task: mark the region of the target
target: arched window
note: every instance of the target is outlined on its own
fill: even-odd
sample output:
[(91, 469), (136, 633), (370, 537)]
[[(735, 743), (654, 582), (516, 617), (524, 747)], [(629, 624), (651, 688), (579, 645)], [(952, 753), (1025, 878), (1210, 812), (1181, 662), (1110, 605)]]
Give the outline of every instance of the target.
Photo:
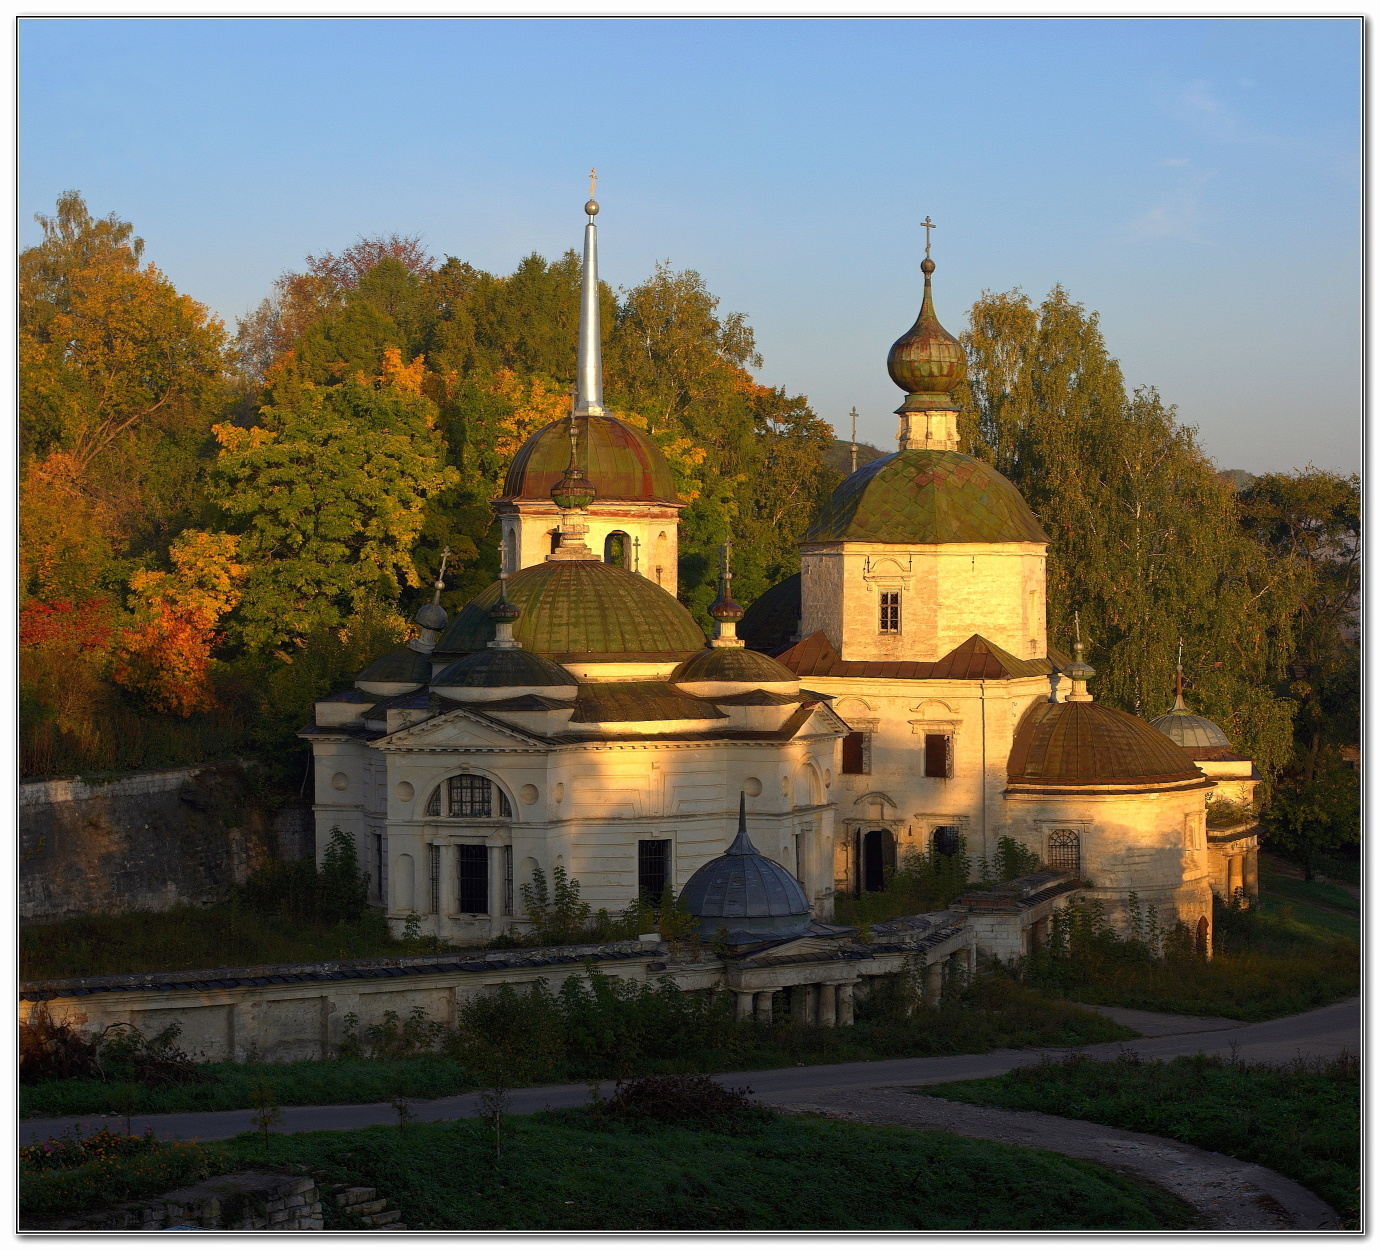
[(468, 774), (462, 774), (450, 778), (434, 790), (427, 803), (425, 814), (429, 816), (446, 816), (454, 818), (491, 818), (494, 814), (494, 795), (497, 794), (497, 813), (500, 818), (512, 818), (511, 804), (506, 794), (486, 777)]
[(936, 853), (947, 856), (951, 856), (957, 853), (960, 847), (962, 839), (962, 832), (960, 826), (946, 825), (936, 827), (933, 831), (933, 846)]
[(1050, 833), (1048, 843), (1048, 861), (1051, 868), (1081, 874), (1081, 859), (1080, 836), (1074, 829), (1057, 829)]
[(604, 545), (604, 562), (627, 569), (630, 565), (631, 551), (631, 543), (628, 535), (621, 531), (613, 531), (607, 535)]
[(1209, 923), (1206, 916), (1200, 916), (1196, 926), (1195, 947), (1198, 954), (1207, 956), (1209, 947)]

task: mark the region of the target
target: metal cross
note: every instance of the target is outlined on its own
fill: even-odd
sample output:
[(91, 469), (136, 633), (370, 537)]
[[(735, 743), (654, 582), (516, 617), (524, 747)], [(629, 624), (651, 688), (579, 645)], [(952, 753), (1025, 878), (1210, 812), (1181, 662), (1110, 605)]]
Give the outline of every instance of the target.
[(591, 200), (594, 198), (597, 179), (597, 173), (595, 168), (592, 168), (590, 175), (590, 196)]
[(851, 411), (852, 425), (851, 448), (851, 468), (850, 472), (856, 472), (857, 468), (857, 453), (856, 430), (857, 416), (858, 416), (855, 405)]
[(930, 257), (930, 251), (931, 243), (930, 232), (937, 227), (930, 219), (928, 213), (925, 221), (921, 224), (926, 232), (925, 254), (927, 259)]
[(443, 587), (443, 580), (446, 567), (449, 557), (452, 553), (447, 545), (443, 551), (437, 585)]

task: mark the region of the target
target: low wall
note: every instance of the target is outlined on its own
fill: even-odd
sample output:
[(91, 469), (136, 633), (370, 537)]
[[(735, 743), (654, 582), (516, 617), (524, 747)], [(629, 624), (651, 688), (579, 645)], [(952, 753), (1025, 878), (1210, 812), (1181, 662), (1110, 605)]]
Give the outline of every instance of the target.
[(179, 1045), (204, 1060), (286, 1062), (330, 1057), (344, 1041), (346, 1017), (353, 1013), (361, 1030), (381, 1021), (390, 1010), (404, 1020), (418, 1006), (434, 1021), (453, 1027), (459, 1007), (472, 997), (505, 984), (526, 988), (542, 977), (555, 989), (569, 976), (585, 976), (587, 964), (610, 976), (642, 984), (668, 974), (683, 992), (726, 990), (753, 996), (795, 985), (857, 983), (904, 969), (908, 963), (937, 964), (971, 947), (972, 934), (961, 926), (927, 926), (871, 946), (851, 945), (743, 960), (721, 959), (702, 949), (642, 940), (612, 943), (199, 971), (174, 974), (142, 974), (24, 983), (20, 988), (20, 1018), (25, 1021), (42, 1003), (53, 1019), (91, 1034), (119, 1021), (132, 1024), (148, 1034), (176, 1021), (182, 1029)]
[(274, 814), (253, 793), (241, 763), (230, 763), (126, 774), (104, 782), (71, 778), (25, 783), (19, 787), (19, 914), (21, 921), (52, 921), (86, 914), (168, 909), (180, 905), (205, 905), (226, 900), (230, 888), (271, 857), (294, 859), (315, 855), (310, 809), (287, 809)]

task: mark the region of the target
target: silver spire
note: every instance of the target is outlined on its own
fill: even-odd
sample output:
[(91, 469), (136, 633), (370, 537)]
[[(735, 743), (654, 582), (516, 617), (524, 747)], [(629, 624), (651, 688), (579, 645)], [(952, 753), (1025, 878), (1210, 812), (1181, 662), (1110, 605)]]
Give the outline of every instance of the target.
[(593, 219), (600, 209), (593, 197), (596, 179), (595, 171), (591, 170), (590, 199), (584, 207), (590, 219), (585, 226), (581, 310), (580, 315), (575, 416), (603, 415), (602, 371), (596, 227)]

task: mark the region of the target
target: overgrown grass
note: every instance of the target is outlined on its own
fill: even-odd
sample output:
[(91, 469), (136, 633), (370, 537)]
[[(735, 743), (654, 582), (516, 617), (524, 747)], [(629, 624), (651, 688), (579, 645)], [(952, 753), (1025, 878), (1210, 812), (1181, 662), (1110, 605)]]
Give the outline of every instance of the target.
[(377, 1187), (412, 1229), (558, 1230), (1097, 1229), (1176, 1229), (1194, 1226), (1192, 1209), (1164, 1192), (1089, 1163), (1039, 1151), (927, 1132), (846, 1124), (812, 1117), (779, 1117), (728, 1132), (679, 1127), (640, 1128), (575, 1110), (505, 1118), (503, 1158), (496, 1163), (492, 1133), (480, 1120), (270, 1137), (267, 1155), (262, 1137), (247, 1135), (225, 1145), (245, 1165), (265, 1163), (320, 1168), (323, 1179)]
[(1110, 1063), (1073, 1055), (1062, 1062), (1017, 1069), (1001, 1077), (924, 1088), (924, 1094), (973, 1103), (1044, 1112), (1163, 1136), (1267, 1166), (1310, 1188), (1346, 1218), (1354, 1220), (1359, 1216), (1360, 1108), (1360, 1064), (1354, 1057), (1275, 1064), (1234, 1062), (1227, 1058), (1201, 1055), (1147, 1063), (1130, 1053)]
[(1022, 962), (1019, 974), (1025, 983), (1052, 995), (1092, 1003), (1199, 1016), (1221, 1016), (1248, 1021), (1271, 1019), (1320, 1007), (1359, 991), (1360, 946), (1328, 924), (1312, 923), (1301, 917), (1298, 907), (1264, 895), (1261, 906), (1245, 910), (1214, 904), (1214, 958), (1205, 961), (1180, 945), (1165, 957), (1154, 957), (1147, 945), (1097, 927), (1096, 919), (1073, 914), (1073, 927), (1085, 930), (1061, 951), (1038, 950)]
[(244, 908), (225, 905), (204, 908), (184, 907), (157, 912), (144, 911), (83, 917), (51, 923), (23, 925), (20, 931), (20, 978), (30, 980), (158, 971), (171, 971), (398, 955), (412, 949), (406, 942), (392, 937), (380, 913), (370, 910), (356, 923), (308, 923), (261, 915)]
[[(132, 1096), (134, 1114), (251, 1107), (253, 1087), (266, 1084), (282, 1106), (386, 1101), (396, 1096), (436, 1099), (482, 1085), (478, 1074), (497, 1046), (509, 1047), (505, 1075), (513, 1085), (532, 1085), (645, 1074), (747, 1070), (900, 1057), (987, 1052), (1000, 1047), (1072, 1046), (1132, 1038), (1135, 1034), (1098, 1014), (1046, 998), (995, 972), (966, 985), (953, 984), (941, 1008), (905, 1014), (910, 995), (902, 978), (885, 979), (859, 1007), (858, 1023), (850, 1028), (804, 1028), (788, 1018), (781, 1001), (772, 1024), (733, 1020), (729, 994), (712, 1000), (679, 992), (670, 983), (641, 987), (596, 973), (591, 979), (570, 978), (558, 993), (502, 991), (470, 1002), (456, 1034), (432, 1041), (442, 1052), (403, 1059), (342, 1059), (285, 1064), (210, 1064), (204, 1070), (215, 1079), (198, 1085), (113, 1087), (98, 1081), (52, 1081), (22, 1088), (22, 1116), (106, 1114), (121, 1107), (120, 1096)], [(392, 1053), (397, 1043), (386, 1036), (373, 1042), (374, 1053)]]

